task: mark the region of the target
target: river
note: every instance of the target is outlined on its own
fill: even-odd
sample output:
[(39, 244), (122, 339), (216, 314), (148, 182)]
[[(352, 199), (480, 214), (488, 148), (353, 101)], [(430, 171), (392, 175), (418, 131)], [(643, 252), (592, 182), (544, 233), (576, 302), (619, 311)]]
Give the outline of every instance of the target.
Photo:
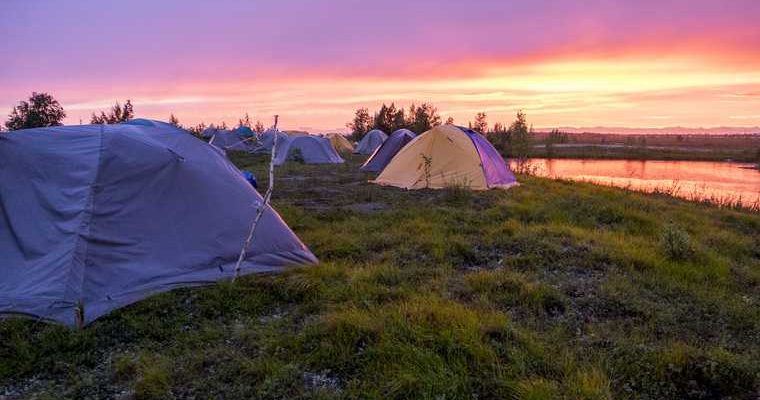
[(719, 204), (740, 203), (748, 207), (757, 209), (760, 204), (760, 172), (753, 164), (725, 162), (687, 161), (616, 160), (579, 159), (530, 159), (529, 168), (535, 175), (557, 179), (565, 179), (588, 182), (648, 192), (656, 191), (691, 200), (707, 200)]

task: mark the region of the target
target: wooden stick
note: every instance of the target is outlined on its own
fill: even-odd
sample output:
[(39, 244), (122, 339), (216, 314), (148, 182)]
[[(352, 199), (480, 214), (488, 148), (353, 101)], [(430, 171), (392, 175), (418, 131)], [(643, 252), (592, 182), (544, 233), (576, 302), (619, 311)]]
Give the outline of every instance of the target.
[(239, 276), (242, 262), (246, 255), (247, 250), (250, 246), (258, 223), (262, 217), (264, 212), (268, 206), (272, 193), (274, 185), (274, 166), (277, 144), (278, 135), (277, 133), (278, 115), (274, 115), (274, 138), (269, 167), (269, 179), (268, 188), (262, 202), (252, 223), (247, 237), (241, 251), (235, 267), (235, 273), (232, 281), (235, 282)]

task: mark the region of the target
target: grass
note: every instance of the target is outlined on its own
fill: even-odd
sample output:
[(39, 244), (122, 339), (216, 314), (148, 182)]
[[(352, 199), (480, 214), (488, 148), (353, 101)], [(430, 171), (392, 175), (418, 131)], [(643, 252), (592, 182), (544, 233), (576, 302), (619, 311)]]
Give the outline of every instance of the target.
[[(346, 165), (312, 166), (291, 163), (279, 169), (273, 203), (285, 220), (322, 261), (319, 265), (276, 275), (248, 276), (236, 282), (163, 293), (115, 312), (80, 331), (23, 319), (0, 320), (0, 394), (15, 398), (293, 398), (316, 399), (373, 398), (411, 399), (506, 398), (522, 399), (713, 398), (754, 399), (760, 385), (760, 214), (604, 187), (521, 176), (521, 185), (507, 191), (469, 192), (456, 187), (439, 190), (406, 191), (366, 184), (367, 175), (358, 171), (359, 159), (350, 157)], [(256, 173), (266, 188), (265, 159), (234, 154), (233, 162)]]

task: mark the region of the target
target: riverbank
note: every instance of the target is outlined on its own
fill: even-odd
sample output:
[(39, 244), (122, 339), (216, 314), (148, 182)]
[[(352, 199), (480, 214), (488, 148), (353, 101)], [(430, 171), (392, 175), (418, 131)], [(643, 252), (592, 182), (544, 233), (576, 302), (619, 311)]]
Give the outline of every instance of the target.
[[(164, 293), (119, 311), (80, 331), (24, 320), (0, 320), (0, 395), (46, 398), (299, 398), (516, 398), (521, 399), (584, 398), (754, 398), (760, 389), (760, 264), (760, 215), (594, 185), (520, 176), (521, 185), (510, 190), (473, 193), (461, 190), (407, 191), (367, 184), (368, 175), (358, 171), (359, 158), (351, 158), (345, 166), (286, 166), (278, 170), (273, 206), (320, 259), (321, 265), (274, 276), (249, 276), (236, 283)], [(243, 168), (252, 169), (266, 187), (265, 159), (236, 154), (232, 159)]]
[[(535, 176), (592, 183), (648, 193), (657, 193), (681, 198), (696, 202), (702, 202), (728, 208), (742, 208), (760, 213), (760, 173), (754, 164), (746, 163), (703, 161), (690, 161), (590, 159), (575, 159), (563, 158), (543, 159), (531, 158), (524, 163), (522, 169)], [(518, 163), (512, 159), (512, 169), (520, 169)]]
[(724, 161), (747, 162), (758, 162), (760, 148), (720, 148), (716, 149), (696, 147), (691, 148), (683, 147), (651, 146), (613, 145), (593, 144), (549, 145), (542, 144), (534, 146), (531, 152), (531, 157), (540, 158), (575, 158), (598, 159), (655, 160), (706, 161)]
[(760, 134), (734, 135), (686, 135), (664, 134), (639, 135), (588, 133), (564, 133), (550, 141), (549, 132), (538, 132), (535, 134), (536, 144), (532, 147), (531, 157), (540, 158), (573, 158), (606, 159), (657, 160), (713, 161), (760, 162)]

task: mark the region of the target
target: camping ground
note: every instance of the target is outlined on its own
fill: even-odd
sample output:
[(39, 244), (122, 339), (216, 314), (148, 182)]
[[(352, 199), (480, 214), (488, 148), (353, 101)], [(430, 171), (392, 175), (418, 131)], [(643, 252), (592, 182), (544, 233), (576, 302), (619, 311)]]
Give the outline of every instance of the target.
[[(318, 266), (296, 269), (284, 274), (247, 276), (234, 283), (178, 290), (155, 296), (110, 314), (80, 331), (26, 319), (0, 320), (0, 398), (130, 398), (147, 399), (182, 398), (271, 399), (275, 398), (596, 399), (626, 398), (755, 399), (760, 391), (760, 214), (592, 185), (518, 176), (521, 186), (505, 191), (470, 192), (459, 187), (436, 191), (408, 191), (366, 183), (371, 176), (357, 170), (364, 158), (353, 156), (344, 165), (312, 166), (289, 163), (277, 170), (273, 203), (283, 218), (322, 262)], [(265, 188), (267, 156), (232, 155), (237, 166), (253, 170)]]

